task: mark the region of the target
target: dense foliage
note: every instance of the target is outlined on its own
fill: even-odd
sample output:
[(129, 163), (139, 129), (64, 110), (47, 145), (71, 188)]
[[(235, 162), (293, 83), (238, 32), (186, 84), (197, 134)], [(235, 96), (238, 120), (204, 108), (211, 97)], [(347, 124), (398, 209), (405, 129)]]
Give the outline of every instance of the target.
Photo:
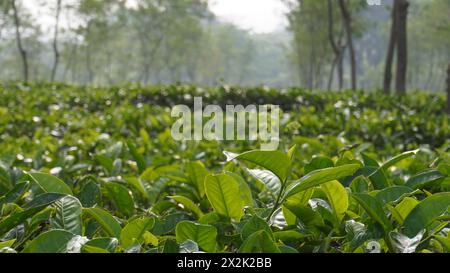
[[(373, 93), (350, 92), (328, 93), (296, 89), (278, 90), (263, 88), (246, 89), (223, 87), (208, 90), (189, 86), (172, 86), (145, 88), (138, 86), (107, 89), (44, 84), (31, 86), (16, 83), (1, 85), (0, 91), (0, 252), (254, 252), (430, 252), (450, 252), (449, 214), (450, 198), (450, 137), (449, 117), (443, 113), (444, 97), (417, 92), (400, 99)], [(267, 152), (258, 151), (259, 143), (246, 141), (232, 142), (176, 142), (171, 137), (170, 130), (173, 120), (170, 115), (171, 106), (181, 103), (190, 105), (194, 96), (203, 96), (205, 103), (232, 104), (251, 104), (278, 103), (283, 110), (280, 151)]]

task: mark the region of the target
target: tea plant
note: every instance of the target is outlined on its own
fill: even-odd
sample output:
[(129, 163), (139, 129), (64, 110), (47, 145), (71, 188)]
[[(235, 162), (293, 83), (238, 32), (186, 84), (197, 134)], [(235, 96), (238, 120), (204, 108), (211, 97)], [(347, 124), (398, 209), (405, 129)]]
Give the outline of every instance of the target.
[[(441, 97), (422, 93), (399, 101), (373, 93), (321, 93), (294, 89), (281, 93), (274, 90), (225, 88), (206, 90), (182, 86), (145, 88), (133, 87), (110, 89), (79, 88), (70, 86), (45, 85), (25, 86), (19, 84), (0, 87), (0, 252), (60, 252), (109, 253), (118, 252), (179, 253), (194, 252), (285, 253), (308, 252), (450, 252), (449, 214), (450, 190), (449, 118), (438, 108), (445, 102)], [(279, 101), (285, 112), (279, 151), (258, 151), (258, 142), (176, 142), (170, 136), (170, 106), (179, 103), (189, 103), (193, 96), (202, 94), (212, 102), (260, 103)]]

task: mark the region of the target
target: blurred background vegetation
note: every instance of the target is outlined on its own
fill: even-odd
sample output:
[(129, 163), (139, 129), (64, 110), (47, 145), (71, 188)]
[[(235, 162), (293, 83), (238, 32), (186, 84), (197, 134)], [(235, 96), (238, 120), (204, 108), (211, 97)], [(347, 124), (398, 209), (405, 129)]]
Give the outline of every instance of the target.
[[(367, 1), (323, 0), (280, 0), (286, 7), (287, 27), (272, 32), (260, 33), (243, 29), (216, 16), (210, 8), (213, 1), (201, 0), (1, 0), (0, 31), (0, 80), (51, 81), (108, 86), (137, 82), (148, 85), (182, 83), (210, 86), (221, 84), (245, 86), (267, 85), (273, 87), (299, 86), (311, 89), (353, 89), (417, 90), (441, 91), (445, 89), (446, 72), (450, 59), (450, 0), (381, 0), (379, 5), (369, 5)], [(407, 17), (403, 31), (394, 18), (402, 18), (401, 10)], [(396, 4), (400, 13), (395, 17)]]

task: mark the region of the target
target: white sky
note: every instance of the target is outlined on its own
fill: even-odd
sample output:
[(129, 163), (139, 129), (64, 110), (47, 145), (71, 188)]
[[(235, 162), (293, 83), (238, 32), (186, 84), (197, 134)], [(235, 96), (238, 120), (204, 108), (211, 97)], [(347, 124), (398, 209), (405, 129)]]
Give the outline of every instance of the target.
[(286, 13), (286, 5), (280, 0), (211, 0), (210, 8), (218, 17), (224, 20), (235, 24), (242, 28), (250, 30), (257, 33), (264, 33), (271, 32), (284, 27), (287, 23), (284, 13)]

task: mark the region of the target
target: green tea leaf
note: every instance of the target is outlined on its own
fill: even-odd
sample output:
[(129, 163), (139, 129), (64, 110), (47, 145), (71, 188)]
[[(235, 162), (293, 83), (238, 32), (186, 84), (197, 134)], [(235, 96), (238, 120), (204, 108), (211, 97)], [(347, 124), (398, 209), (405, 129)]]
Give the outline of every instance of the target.
[(114, 204), (121, 213), (127, 217), (131, 217), (134, 213), (135, 210), (134, 205), (134, 201), (132, 196), (130, 193), (129, 189), (117, 183), (112, 182), (108, 182), (105, 186), (108, 192), (108, 196), (110, 197)]
[(240, 185), (233, 176), (223, 173), (222, 174), (212, 175), (207, 176), (205, 180), (205, 189), (207, 197), (215, 211), (218, 213), (238, 221), (240, 220), (244, 213), (245, 200), (242, 198), (240, 190)]
[(118, 221), (108, 212), (102, 209), (98, 208), (86, 208), (82, 210), (85, 212), (95, 219), (103, 228), (107, 234), (111, 236), (116, 238), (120, 238), (121, 231), (121, 227)]
[(350, 165), (345, 165), (337, 167), (318, 170), (312, 172), (306, 175), (299, 180), (293, 183), (286, 192), (284, 199), (293, 195), (297, 193), (333, 180), (337, 180), (351, 175), (357, 171), (361, 166), (357, 164), (348, 164)]
[(404, 234), (409, 237), (415, 236), (421, 231), (425, 229), (434, 221), (440, 216), (445, 213), (450, 205), (450, 193), (438, 193), (428, 197), (415, 206), (405, 219), (404, 225)]
[(352, 196), (363, 208), (366, 212), (372, 219), (380, 224), (386, 232), (391, 231), (392, 227), (385, 213), (381, 204), (378, 200), (371, 196), (367, 194), (366, 194), (354, 193), (356, 194), (352, 194)]
[(72, 196), (66, 196), (54, 203), (55, 209), (55, 215), (53, 219), (52, 224), (55, 228), (68, 231), (76, 235), (82, 235), (82, 221), (81, 217), (82, 211), (82, 206), (78, 199)]
[(122, 229), (120, 237), (120, 243), (123, 248), (128, 248), (137, 242), (142, 243), (144, 240), (144, 234), (154, 226), (155, 221), (151, 218), (141, 218), (133, 220), (129, 223)]
[(33, 181), (39, 185), (44, 192), (54, 193), (58, 193), (70, 195), (74, 195), (73, 194), (69, 186), (64, 182), (58, 178), (52, 175), (48, 174), (35, 172), (36, 173), (30, 173), (28, 174)]
[(276, 175), (282, 182), (286, 181), (290, 170), (291, 163), (289, 157), (285, 154), (279, 151), (250, 151), (238, 155), (225, 152), (227, 156), (227, 161), (235, 160), (242, 160), (253, 163), (266, 169), (270, 171)]
[(423, 172), (414, 176), (409, 179), (408, 180), (405, 185), (411, 188), (416, 189), (421, 189), (429, 186), (434, 185), (443, 180), (446, 176), (438, 171), (434, 170), (429, 170), (424, 172)]
[(25, 253), (67, 253), (67, 246), (70, 241), (76, 236), (70, 232), (63, 230), (51, 230), (41, 234), (30, 242), (23, 251)]
[(176, 232), (176, 236), (177, 242), (181, 243), (187, 240), (191, 240), (197, 243), (199, 247), (208, 252), (215, 252), (217, 243), (216, 239), (217, 235), (217, 230), (214, 226), (198, 224), (193, 222), (186, 221), (182, 221), (177, 224), (175, 234)]
[(191, 211), (199, 218), (203, 217), (204, 214), (203, 213), (200, 209), (193, 201), (186, 197), (182, 196), (171, 196), (170, 198), (172, 199), (183, 206), (184, 209)]
[(261, 230), (254, 233), (247, 238), (243, 243), (239, 249), (237, 253), (281, 253), (280, 249), (278, 248), (269, 234), (265, 230)]

